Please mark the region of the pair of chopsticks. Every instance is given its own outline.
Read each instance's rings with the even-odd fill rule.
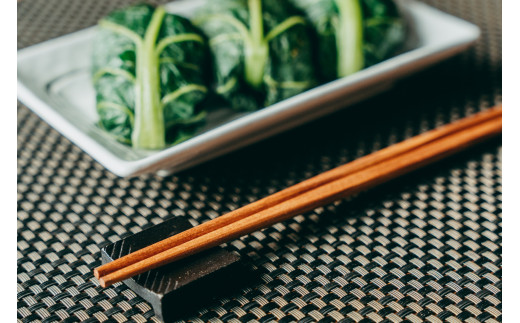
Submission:
[[[499,105],[488,110],[416,136],[316,176],[231,212],[101,266],[94,270],[95,276],[104,287],[213,247],[319,207],[354,194],[390,180],[448,156],[501,133],[502,125],[502,106]]]

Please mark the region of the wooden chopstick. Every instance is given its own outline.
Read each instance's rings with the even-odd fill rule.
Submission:
[[[102,286],[108,286],[116,282],[207,249],[310,210],[338,199],[369,188],[447,156],[501,132],[501,105],[486,111],[409,139],[324,173],[222,216],[100,267],[94,271]]]
[[[147,247],[95,269],[94,273],[97,279],[114,271],[154,255],[209,232],[229,224],[265,209],[269,207],[324,184],[383,161],[387,159],[448,135],[452,133],[480,123],[494,117],[501,116],[501,108],[497,107],[445,126],[439,129],[435,129],[356,160],[321,174],[269,196],[207,222],[157,243]]]
[[[409,139],[331,170],[323,173],[286,189],[207,222],[157,243],[137,251],[131,254],[99,267],[93,271],[97,279],[112,272],[147,258],[185,242],[263,210],[273,205],[347,175],[383,161],[453,133],[475,125],[494,117],[501,116],[501,108],[497,107],[461,120],[438,129],[433,130]]]

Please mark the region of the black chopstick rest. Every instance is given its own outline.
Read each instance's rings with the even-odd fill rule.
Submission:
[[[185,259],[144,273],[132,278],[122,281],[137,294],[151,303],[157,317],[166,322],[173,320],[230,293],[237,289],[250,279],[246,273],[250,271],[245,264],[241,261],[240,256],[218,247]],[[103,264],[186,230],[192,227],[189,221],[182,217],[174,217],[150,228],[107,246],[101,250]]]

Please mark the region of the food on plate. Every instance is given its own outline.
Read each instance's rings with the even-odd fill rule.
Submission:
[[[212,64],[216,93],[230,102],[232,107],[243,110],[255,110],[260,107],[267,106],[295,95],[317,85],[312,54],[312,43],[309,37],[310,27],[306,19],[300,15],[288,1],[270,0],[213,0],[206,2],[196,15],[193,22],[205,32],[209,39],[209,45],[212,56]]]
[[[347,76],[389,58],[402,49],[406,36],[406,23],[397,3],[392,0],[207,0],[195,11],[192,21],[177,15],[166,13],[164,8],[143,4],[135,5],[112,13],[100,21],[93,49],[93,83],[95,87],[99,125],[119,141],[140,149],[161,149],[191,137],[204,121],[206,112],[201,103],[210,93],[224,99],[232,108],[245,111],[253,111],[291,97],[322,83]]]
[[[396,2],[392,0],[290,0],[293,4],[303,11],[311,22],[317,34],[317,56],[320,67],[319,71],[322,79],[328,81],[350,75],[364,68],[375,64],[393,56],[402,48],[406,37],[406,22]]]
[[[208,90],[206,85],[205,68],[208,61],[205,37],[199,31],[188,19],[175,15],[166,13],[163,7],[154,7],[144,3],[113,12],[99,22],[98,29],[93,46],[93,60],[92,79],[96,93],[96,100],[100,126],[119,141],[140,149],[160,149],[188,138],[203,120],[205,114],[198,105],[205,97]]]

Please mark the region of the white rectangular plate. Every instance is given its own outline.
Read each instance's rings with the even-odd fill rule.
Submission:
[[[479,37],[480,31],[476,26],[421,3],[410,1],[406,3],[415,36],[414,46],[404,53],[347,77],[320,86],[281,102],[252,113],[238,113],[225,108],[218,109],[209,115],[206,126],[193,138],[161,151],[139,151],[117,142],[96,126],[95,93],[90,81],[91,41],[95,32],[94,27],[41,43],[18,51],[18,98],[49,124],[68,138],[110,171],[120,176],[131,176],[154,171],[177,172],[299,125],[389,89],[395,81],[464,50]],[[190,12],[207,0],[180,0],[167,5],[168,11],[189,16]]]

